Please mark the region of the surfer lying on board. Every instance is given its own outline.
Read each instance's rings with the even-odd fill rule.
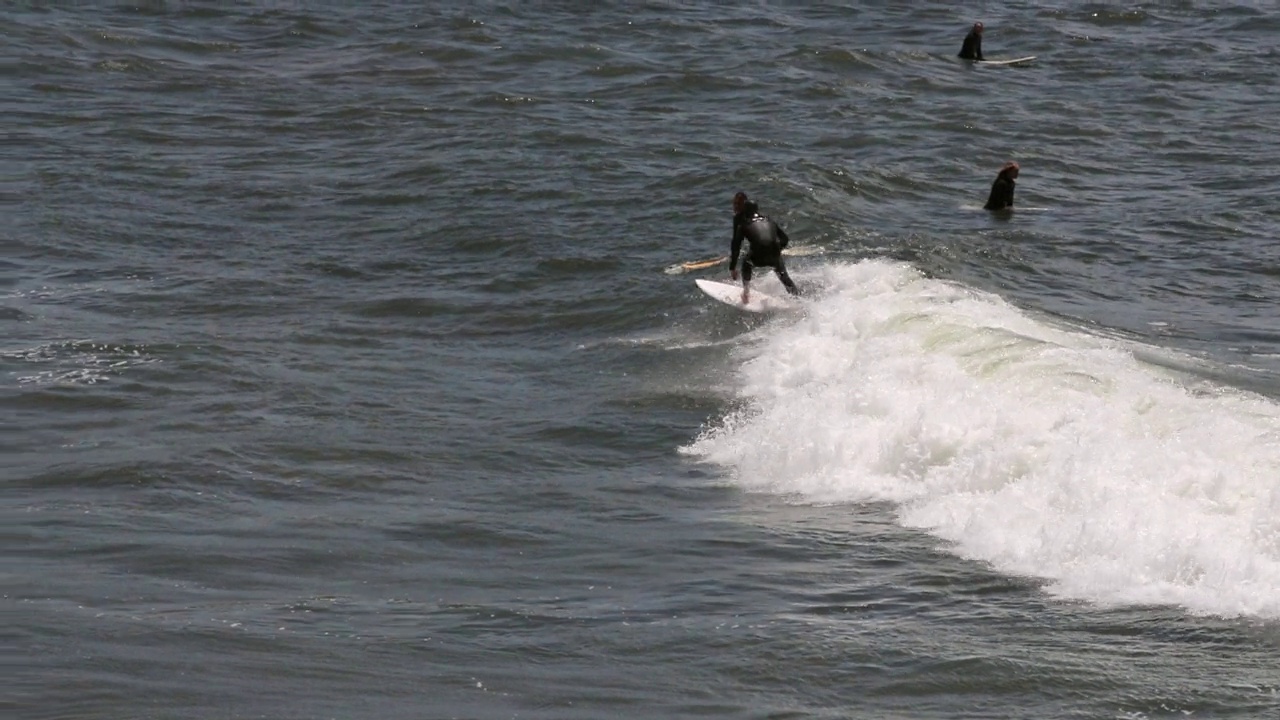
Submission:
[[[789,294],[799,295],[798,289],[785,270],[781,253],[789,242],[788,236],[775,222],[759,213],[757,204],[749,199],[745,193],[739,191],[733,198],[734,215],[730,257],[731,278],[736,281],[739,276],[737,264],[743,240],[748,241],[749,249],[742,262],[743,304],[749,303],[749,286],[754,266],[772,267]]]
[[[984,59],[981,46],[983,29],[983,24],[977,21],[963,41],[962,48],[958,55],[961,59],[983,61]]]
[[[1002,167],[993,183],[989,197],[984,209],[992,211],[999,211],[1013,208],[1014,202],[1015,181],[1019,174],[1020,167],[1017,162],[1010,161],[1005,163]]]

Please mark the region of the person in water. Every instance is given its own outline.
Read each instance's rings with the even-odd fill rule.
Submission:
[[[981,45],[982,41],[983,25],[981,22],[975,22],[971,30],[965,38],[958,56],[963,59],[980,61],[984,60]]]
[[[772,267],[789,294],[798,295],[799,291],[784,267],[781,252],[789,243],[789,237],[776,222],[759,213],[758,205],[742,192],[737,192],[733,199],[733,235],[731,243],[730,264],[731,277],[736,281],[739,276],[737,265],[744,238],[750,246],[742,261],[743,304],[749,303],[749,284],[755,266]]]
[[[1017,162],[1010,161],[1003,165],[993,183],[989,197],[984,209],[992,211],[998,211],[1012,209],[1014,204],[1014,193],[1016,181],[1020,168]]]

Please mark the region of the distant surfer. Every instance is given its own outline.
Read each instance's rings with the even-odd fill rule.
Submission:
[[[781,253],[789,243],[789,238],[776,222],[759,213],[758,205],[742,192],[737,192],[733,199],[734,216],[730,258],[731,278],[736,281],[739,276],[737,266],[743,240],[748,242],[750,248],[743,259],[741,271],[743,286],[742,303],[746,305],[749,301],[749,284],[755,266],[772,267],[789,294],[799,295],[798,289],[785,270]]]
[[[981,44],[982,42],[983,24],[980,22],[975,22],[971,30],[964,39],[961,50],[958,56],[963,59],[980,61],[984,60]]]
[[[1015,181],[1019,174],[1020,167],[1017,162],[1010,161],[1005,163],[1001,168],[992,186],[989,198],[983,209],[994,211],[1012,209],[1014,202]]]

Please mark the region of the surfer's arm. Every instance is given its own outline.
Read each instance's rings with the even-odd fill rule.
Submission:
[[[780,247],[785,249],[789,244],[790,240],[789,237],[781,227],[775,224]]]
[[[734,225],[734,233],[731,242],[729,267],[731,271],[735,270],[741,250],[741,246],[744,238],[744,223],[735,220]]]

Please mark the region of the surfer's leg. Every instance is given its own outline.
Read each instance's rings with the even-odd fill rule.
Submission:
[[[753,265],[749,258],[743,262],[742,267],[743,290],[742,295],[742,303],[746,305],[749,301],[749,284],[753,271]]]
[[[794,282],[789,276],[780,257],[774,267],[775,271],[779,279],[783,284],[790,295],[800,295],[798,288]]]

